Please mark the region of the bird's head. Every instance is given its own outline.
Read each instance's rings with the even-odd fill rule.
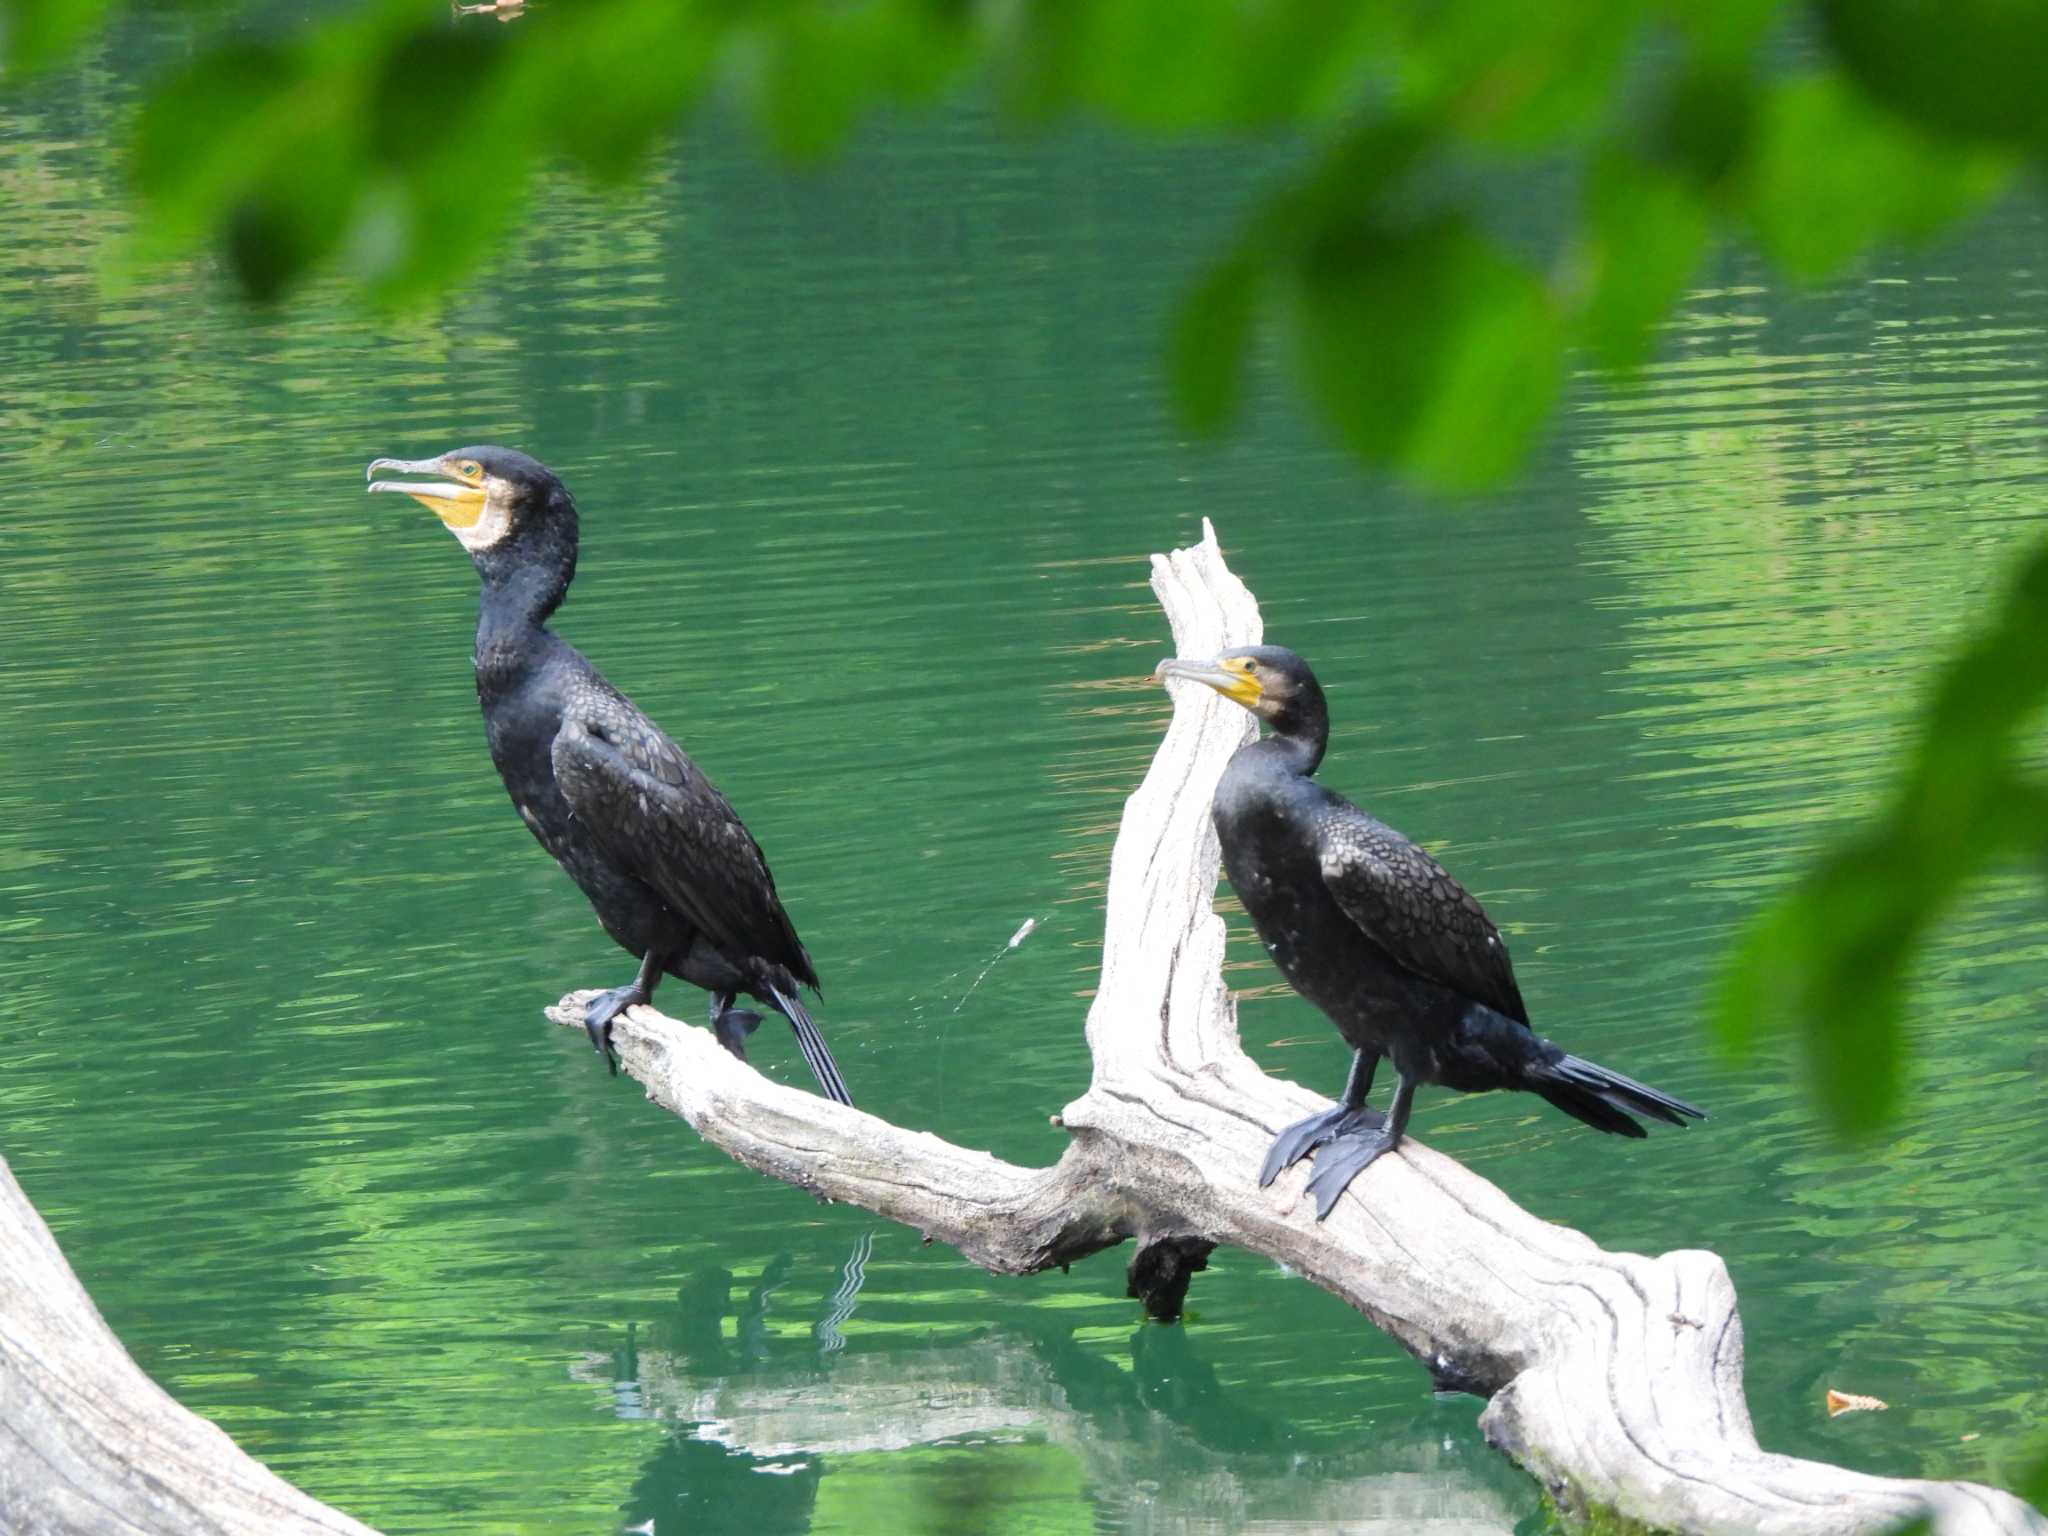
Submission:
[[[1284,647],[1262,645],[1231,649],[1210,660],[1170,659],[1160,662],[1154,675],[1161,678],[1181,677],[1202,683],[1256,715],[1279,735],[1308,734],[1327,730],[1327,713],[1322,691],[1310,667],[1299,655]]]
[[[492,446],[458,448],[435,458],[416,460],[378,458],[368,466],[369,492],[405,493],[432,511],[458,539],[487,579],[499,568],[518,564],[574,567],[578,517],[573,500],[559,478],[543,464],[516,450]],[[386,473],[412,477],[408,479],[379,478]]]

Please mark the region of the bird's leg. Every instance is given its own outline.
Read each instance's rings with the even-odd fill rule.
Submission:
[[[644,957],[633,983],[607,991],[592,999],[586,1007],[584,1025],[594,1048],[605,1057],[612,1075],[618,1073],[618,1058],[611,1045],[612,1026],[617,1015],[632,1006],[648,1002],[664,970],[667,955],[659,949],[650,949]]]
[[[1377,1128],[1383,1118],[1366,1104],[1380,1057],[1378,1052],[1359,1048],[1355,1053],[1341,1102],[1331,1108],[1284,1128],[1275,1140],[1260,1171],[1259,1186],[1268,1187],[1280,1173],[1335,1137]]]
[[[755,1011],[734,1008],[735,993],[729,991],[712,993],[710,1008],[711,1027],[720,1044],[738,1059],[745,1061],[744,1041],[760,1024],[762,1015]]]
[[[1341,1102],[1350,1109],[1364,1109],[1372,1087],[1380,1057],[1378,1052],[1361,1049],[1355,1051]]]
[[[1397,1077],[1397,1087],[1383,1126],[1377,1131],[1356,1133],[1333,1139],[1316,1158],[1315,1172],[1305,1188],[1317,1201],[1317,1221],[1325,1219],[1351,1181],[1384,1154],[1397,1148],[1404,1134],[1417,1085],[1416,1080],[1401,1072]]]

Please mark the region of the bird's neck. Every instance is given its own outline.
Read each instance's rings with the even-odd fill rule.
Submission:
[[[1329,717],[1321,692],[1312,682],[1286,702],[1283,712],[1267,721],[1268,731],[1260,747],[1267,759],[1302,777],[1313,776],[1323,759],[1329,739]]]
[[[1320,688],[1312,677],[1301,679],[1290,695],[1285,698],[1279,713],[1267,719],[1267,736],[1261,744],[1269,759],[1304,777],[1312,776],[1320,765],[1327,748],[1330,728],[1327,704]]]
[[[1293,731],[1276,729],[1258,742],[1255,749],[1269,762],[1287,772],[1304,777],[1313,776],[1320,764],[1327,748],[1328,732],[1326,723],[1320,731]]]
[[[546,567],[529,565],[501,571],[485,570],[474,656],[480,690],[487,691],[520,673],[550,643],[545,623],[566,597],[567,577]]]

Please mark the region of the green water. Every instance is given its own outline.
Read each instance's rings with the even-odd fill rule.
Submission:
[[[1143,1531],[1369,1519],[1503,1531],[1540,1520],[1533,1486],[1480,1442],[1470,1399],[1432,1400],[1422,1371],[1343,1307],[1259,1259],[1219,1253],[1182,1330],[1142,1326],[1115,1255],[1033,1280],[992,1279],[908,1233],[737,1169],[539,1015],[566,988],[623,982],[632,969],[515,818],[486,761],[467,663],[476,583],[457,546],[413,504],[361,494],[366,460],[501,440],[556,465],[585,509],[584,565],[560,627],[687,745],[748,816],[827,983],[821,1016],[862,1106],[1028,1163],[1059,1154],[1047,1116],[1085,1086],[1084,1018],[1115,818],[1159,738],[1166,702],[1143,678],[1168,645],[1144,561],[1212,519],[1279,638],[1317,663],[1338,722],[1326,777],[1445,857],[1507,930],[1539,1028],[1714,1111],[1705,1127],[1621,1146],[1522,1098],[1425,1096],[1414,1129],[1541,1212],[1619,1248],[1714,1247],[1742,1293],[1753,1412],[1766,1446],[1884,1472],[1999,1479],[2044,1415],[2048,951],[2031,887],[2016,877],[1959,913],[1924,968],[1911,1110],[1879,1146],[1836,1150],[1807,1111],[1790,1049],[1731,1066],[1702,1043],[1699,1001],[1734,925],[1829,829],[1873,803],[1930,662],[2040,523],[2048,306],[2039,211],[2008,207],[1956,242],[1815,295],[1781,293],[1740,256],[1703,275],[1638,389],[1582,380],[1524,485],[1466,508],[1423,506],[1355,473],[1294,410],[1280,357],[1261,356],[1244,429],[1221,450],[1185,445],[1162,407],[1154,361],[1167,297],[1261,183],[1270,153],[1136,146],[1080,132],[1016,141],[969,106],[875,129],[828,171],[789,178],[722,127],[695,133],[624,203],[549,183],[518,249],[433,314],[365,321],[338,285],[252,321],[200,263],[106,298],[93,273],[129,220],[110,146],[139,70],[182,46],[176,16],[0,110],[0,738],[0,1148],[141,1365],[290,1479],[388,1532]],[[1333,1092],[1344,1052],[1244,941],[1233,971],[1251,1049],[1271,1066]],[[770,1026],[754,1056],[784,1081],[808,1081],[786,1032]],[[1890,1413],[1825,1419],[1827,1386],[1885,1397]]]

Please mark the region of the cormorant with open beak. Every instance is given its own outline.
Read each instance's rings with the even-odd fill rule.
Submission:
[[[1235,752],[1218,783],[1211,808],[1227,876],[1265,946],[1289,984],[1328,1016],[1355,1053],[1341,1103],[1282,1130],[1259,1173],[1262,1187],[1313,1151],[1316,1169],[1307,1186],[1323,1219],[1352,1180],[1401,1141],[1418,1084],[1432,1083],[1467,1092],[1514,1088],[1532,1093],[1602,1131],[1638,1138],[1647,1134],[1630,1112],[1676,1125],[1704,1115],[1693,1106],[1565,1051],[1532,1031],[1503,940],[1479,904],[1423,849],[1312,779],[1328,745],[1329,723],[1323,692],[1303,658],[1282,647],[1256,645],[1203,661],[1162,661],[1158,676],[1196,680],[1258,716],[1269,733]],[[1398,1083],[1385,1117],[1366,1104],[1381,1057],[1392,1058]]]
[[[474,667],[491,756],[524,822],[588,897],[606,933],[641,961],[636,979],[591,1001],[584,1021],[590,1040],[616,1073],[610,1031],[620,1011],[649,999],[663,975],[673,975],[711,993],[711,1022],[720,1041],[737,1055],[761,1015],[733,1006],[746,993],[787,1016],[821,1088],[839,1103],[851,1102],[835,1062],[797,995],[799,986],[818,987],[815,969],[779,899],[764,855],[731,806],[684,752],[545,623],[565,598],[578,558],[578,513],[566,486],[542,464],[517,451],[481,445],[418,461],[379,458],[369,466],[370,491],[409,495],[435,513],[467,551],[483,582]]]

